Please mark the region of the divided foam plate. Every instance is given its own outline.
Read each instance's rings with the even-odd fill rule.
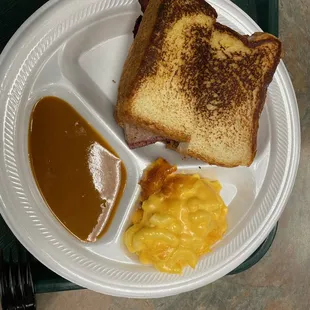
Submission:
[[[2,203],[0,207],[1,214],[15,235],[29,251],[48,267],[62,276],[82,286],[108,294],[133,297],[158,297],[181,293],[208,284],[229,272],[245,260],[261,243],[275,224],[283,209],[293,185],[298,164],[300,144],[299,119],[295,96],[287,71],[281,61],[268,92],[267,101],[260,120],[257,157],[250,168],[240,167],[231,169],[210,166],[194,159],[184,160],[179,154],[167,149],[160,143],[132,151],[125,144],[122,131],[114,121],[113,113],[122,66],[132,41],[132,30],[135,20],[140,13],[139,5],[131,0],[118,0],[60,1],[55,0],[48,3],[35,13],[19,30],[11,40],[1,55],[0,72],[0,118],[2,143],[0,147],[0,192]],[[39,98],[49,95],[57,96],[68,102],[107,140],[124,161],[128,176],[126,189],[109,230],[99,241],[93,244],[81,243],[68,233],[52,215],[40,195],[32,175],[28,159],[28,126],[31,110]],[[223,184],[222,196],[229,208],[227,233],[210,254],[203,257],[195,269],[186,268],[182,276],[163,274],[139,263],[136,257],[128,254],[122,242],[122,234],[129,224],[129,218],[139,193],[138,182],[145,167],[160,155],[179,167],[180,171],[186,173],[198,172],[206,177],[217,179]],[[248,34],[260,30],[254,22],[231,2],[224,0],[211,2],[219,14],[218,20],[240,32]]]

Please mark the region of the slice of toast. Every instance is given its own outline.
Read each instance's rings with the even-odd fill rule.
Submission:
[[[268,85],[271,81],[281,55],[281,42],[273,36],[265,33],[257,33],[250,37],[241,35],[231,29],[216,22],[216,11],[204,1],[196,0],[151,0],[147,8],[137,35],[125,64],[119,88],[119,94],[116,112],[116,118],[120,125],[130,123],[180,142],[179,151],[213,164],[229,167],[241,165],[250,166],[255,156],[259,116],[264,104]]]
[[[123,69],[119,87],[118,100],[116,110],[116,118],[120,126],[127,122],[140,126],[179,141],[189,141],[195,119],[190,119],[193,115],[193,104],[189,95],[185,94],[180,88],[187,89],[187,81],[183,80],[182,86],[180,82],[181,66],[185,63],[191,52],[192,37],[196,27],[198,31],[203,30],[207,36],[206,40],[210,37],[216,18],[216,11],[203,0],[150,0],[144,15],[137,35],[131,48]],[[196,33],[193,37],[200,37]]]
[[[196,81],[196,87],[199,91],[198,95],[195,88],[191,88],[193,95],[196,99],[195,110],[195,130],[191,133],[191,138],[186,151],[188,155],[195,157],[212,164],[230,167],[241,165],[249,166],[253,161],[256,153],[259,118],[264,105],[268,86],[272,79],[281,56],[281,44],[279,40],[270,34],[262,33],[257,33],[249,37],[241,35],[229,28],[217,23],[212,34],[209,44],[201,46],[195,50],[195,55],[186,66],[190,73],[195,68],[199,69],[199,75]],[[202,57],[208,61],[201,62]]]

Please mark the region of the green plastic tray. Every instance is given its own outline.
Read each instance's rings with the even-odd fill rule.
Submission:
[[[0,0],[0,53],[7,42],[19,27],[27,18],[48,0]],[[257,22],[264,31],[271,33],[278,36],[278,0],[235,0],[234,2]],[[80,287],[64,279],[51,271],[34,258],[32,260],[32,270],[36,293],[50,292],[77,289]],[[266,253],[272,244],[277,230],[277,225],[263,243],[248,259],[233,271],[230,274],[238,273],[248,269],[257,263]],[[5,257],[11,250],[13,253],[13,258],[17,256],[17,248],[22,247],[19,243],[0,216],[0,249],[3,250]]]

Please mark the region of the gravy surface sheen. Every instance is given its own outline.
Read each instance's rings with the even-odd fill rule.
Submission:
[[[75,236],[82,241],[93,242],[103,235],[108,228],[124,190],[126,179],[126,172],[123,162],[111,147],[68,103],[57,97],[43,97],[35,106],[32,112],[29,128],[29,156],[32,169],[37,184],[47,204],[58,220]]]

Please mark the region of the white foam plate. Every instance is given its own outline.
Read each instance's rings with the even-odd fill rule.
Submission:
[[[160,143],[131,152],[125,144],[122,131],[114,121],[113,111],[117,96],[117,89],[123,63],[132,40],[132,30],[140,9],[138,3],[132,0],[56,0],[49,2],[28,19],[12,38],[1,55],[0,72],[0,129],[2,142],[0,146],[0,175],[1,213],[10,228],[25,247],[44,264],[57,273],[75,283],[96,291],[112,295],[143,298],[173,295],[203,286],[225,275],[239,265],[261,244],[275,224],[283,210],[293,186],[299,159],[300,145],[300,134],[298,110],[293,88],[284,64],[280,63],[268,91],[267,101],[260,120],[257,157],[250,168],[241,167],[232,169],[213,167],[193,159],[184,160],[176,153],[166,149]],[[31,110],[40,97],[53,94],[69,102],[114,148],[126,165],[128,180],[126,188],[109,231],[95,244],[83,244],[69,234],[52,215],[37,189],[28,160],[28,126]],[[229,208],[227,234],[214,248],[212,253],[203,257],[195,269],[186,268],[182,276],[159,273],[151,267],[141,265],[135,256],[129,255],[122,243],[122,234],[129,224],[129,216],[139,193],[138,181],[144,168],[158,156],[162,156],[186,173],[198,172],[207,177],[219,179],[223,186],[222,195]],[[219,15],[219,21],[244,34],[250,34],[261,29],[245,14],[228,0],[211,0]]]

